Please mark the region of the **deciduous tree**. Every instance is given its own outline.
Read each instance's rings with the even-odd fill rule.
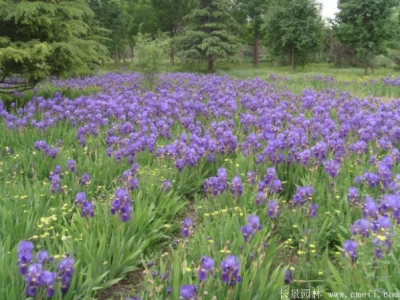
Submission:
[[[268,5],[268,1],[262,0],[236,0],[233,7],[234,11],[234,16],[239,23],[244,27],[241,28],[248,28],[251,36],[253,48],[253,65],[254,67],[258,66],[259,62],[259,47],[260,39],[263,35],[263,31],[261,29],[263,23],[263,19],[266,14]]]
[[[387,49],[398,36],[398,22],[393,18],[394,8],[399,5],[399,0],[338,0],[338,7],[339,11],[337,14],[334,23],[335,34],[342,43],[354,46],[356,49],[358,58],[364,63],[364,73],[367,74],[369,66],[373,69],[373,60],[376,55],[387,54]]]
[[[129,20],[124,12],[124,3],[120,0],[102,0],[100,1],[91,1],[90,6],[95,14],[95,20],[98,25],[106,29],[105,35],[108,39],[104,41],[104,45],[108,48],[110,54],[112,54],[116,63],[118,63],[120,56],[124,54],[124,49],[127,44],[127,25]]]
[[[198,0],[153,0],[153,4],[156,11],[158,21],[159,25],[159,29],[163,32],[169,33],[170,38],[170,58],[172,65],[174,62],[176,44],[176,40],[175,37],[179,37],[179,35],[183,33],[183,29],[187,23],[183,20],[186,15],[188,15],[193,9],[198,7]]]
[[[322,43],[322,37],[323,23],[321,15],[321,6],[314,0],[272,0],[268,10],[267,16],[263,27],[266,35],[267,45],[275,55],[280,55],[285,54],[291,56],[292,71],[297,66],[302,66],[307,63],[310,57],[309,54],[315,53],[319,51]]]

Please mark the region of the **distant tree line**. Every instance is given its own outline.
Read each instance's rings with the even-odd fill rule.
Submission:
[[[400,68],[399,40],[400,0],[338,0],[338,12],[333,20],[323,20],[321,16],[322,5],[313,0],[95,0],[89,2],[85,0],[30,0],[24,1],[0,0],[0,91],[8,93],[31,88],[38,82],[49,76],[73,76],[86,74],[112,58],[117,63],[128,58],[127,53],[133,54],[138,35],[142,34],[159,41],[160,31],[168,40],[170,62],[182,61],[203,60],[207,62],[209,72],[213,72],[215,61],[219,59],[237,59],[238,45],[251,45],[253,66],[257,67],[260,61],[260,46],[267,47],[269,60],[282,64],[289,64],[294,69],[313,61],[326,61],[338,66],[362,66],[367,74],[369,68],[373,71],[375,58],[380,55],[390,56]]]

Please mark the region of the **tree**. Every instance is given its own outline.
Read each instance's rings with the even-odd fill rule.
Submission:
[[[174,62],[176,38],[175,40],[174,37],[178,37],[182,33],[186,23],[183,18],[190,13],[193,9],[198,7],[198,0],[153,0],[153,5],[156,11],[158,22],[159,20],[159,29],[163,32],[168,32],[170,37],[170,58],[172,65]]]
[[[32,88],[38,82],[50,75],[63,75],[67,76],[87,74],[106,57],[107,49],[99,41],[99,37],[96,33],[96,28],[91,27],[90,21],[93,20],[94,14],[85,0],[60,0],[56,2],[51,0],[31,1],[0,0],[0,91],[4,93],[11,93]]]
[[[133,49],[136,35],[140,32],[144,33],[148,33],[155,36],[158,31],[159,25],[157,17],[157,13],[154,6],[151,0],[124,0],[124,17],[127,21],[126,26],[126,34],[128,38],[128,42]]]
[[[95,20],[98,26],[101,26],[108,30],[105,34],[108,39],[103,43],[108,49],[109,53],[113,55],[116,65],[118,63],[120,54],[124,52],[124,49],[127,44],[127,33],[126,35],[127,20],[122,1],[120,0],[103,0],[99,1],[91,1],[90,4],[91,9],[95,12]]]
[[[190,14],[185,17],[188,23],[181,41],[183,53],[189,57],[207,60],[209,73],[213,73],[214,62],[219,58],[228,57],[236,54],[237,44],[237,39],[233,32],[239,26],[228,10],[228,4],[227,0],[201,0],[199,8],[193,10]]]
[[[376,55],[387,54],[387,49],[398,35],[397,32],[397,22],[392,16],[398,4],[398,0],[339,0],[338,5],[339,11],[336,15],[334,26],[335,34],[342,43],[352,45],[356,49],[358,58],[363,62],[364,68],[364,74],[366,75],[368,71],[368,67],[371,67],[373,72],[373,64],[372,62]]]
[[[292,71],[297,66],[303,66],[308,62],[310,58],[309,54],[316,53],[320,50],[322,39],[323,22],[321,15],[321,6],[314,0],[273,0],[269,8],[267,16],[263,28],[266,35],[267,44],[275,55],[280,55],[285,54],[291,56]]]
[[[263,21],[263,17],[265,16],[267,9],[267,1],[263,0],[236,0],[234,8],[235,13],[234,16],[239,23],[245,25],[241,28],[249,27],[252,39],[253,49],[253,66],[257,67],[259,63],[259,41],[262,36],[263,32],[261,29]]]

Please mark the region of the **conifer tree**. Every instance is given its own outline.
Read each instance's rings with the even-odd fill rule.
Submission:
[[[228,10],[229,6],[227,0],[201,0],[198,8],[192,10],[192,12],[185,17],[188,23],[183,36],[181,46],[185,55],[189,57],[203,59],[208,62],[208,72],[211,73],[214,67],[214,63],[217,59],[232,56],[236,54],[237,44],[237,39],[233,32],[239,26]]]
[[[32,88],[37,83],[50,75],[63,76],[83,75],[88,73],[105,58],[107,50],[100,42],[100,37],[96,28],[91,25],[94,15],[86,0],[60,0],[56,1],[46,0],[15,1],[11,0],[0,0],[0,92],[11,93]]]

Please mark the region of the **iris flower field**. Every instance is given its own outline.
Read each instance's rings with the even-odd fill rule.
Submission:
[[[321,76],[313,78],[314,83],[325,88],[306,87],[299,92],[291,90],[286,77],[277,75],[266,78],[238,79],[224,76],[177,73],[161,75],[153,90],[145,87],[141,73],[106,73],[94,77],[51,81],[54,90],[75,90],[76,98],[57,92],[46,98],[35,93],[26,105],[0,103],[0,286],[0,299],[172,299],[201,300],[242,299],[377,299],[400,298],[400,97],[361,97],[337,88],[334,79]],[[384,77],[361,83],[353,89],[380,89],[400,96],[400,78]]]

